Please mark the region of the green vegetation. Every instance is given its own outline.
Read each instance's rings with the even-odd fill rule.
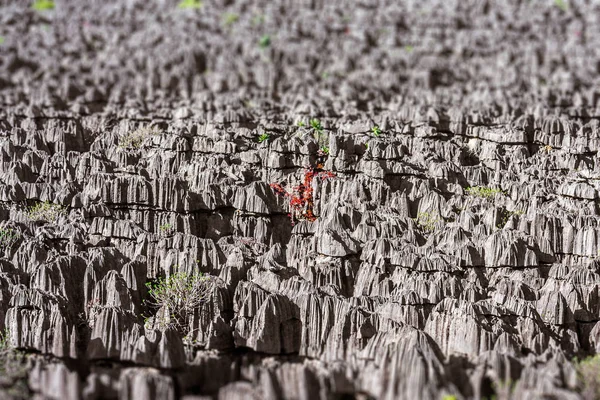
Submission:
[[[524,210],[519,210],[509,211],[505,209],[502,209],[501,214],[501,219],[500,221],[496,227],[500,229],[502,229],[506,224],[511,216],[516,215],[514,216],[519,216],[524,214]]]
[[[56,204],[55,204],[48,201],[44,202],[38,202],[27,211],[27,216],[29,220],[33,221],[37,221],[56,222],[58,218],[62,215],[66,214],[66,209],[62,205]]]
[[[488,187],[478,186],[476,187],[468,187],[466,190],[467,194],[472,196],[479,197],[488,198],[492,198],[496,195],[505,193],[500,189],[492,188]]]
[[[35,0],[32,5],[31,8],[37,11],[42,11],[51,10],[55,8],[55,2],[52,0]]]
[[[4,332],[0,332],[0,352],[3,352],[12,348],[10,341],[10,332],[8,328],[5,328]]]
[[[313,132],[313,136],[317,141],[318,144],[321,149],[326,146],[328,141],[328,137],[324,134],[324,129],[321,124],[320,120],[316,119],[317,118],[312,118],[309,122],[311,128]]]
[[[213,286],[213,279],[200,273],[196,274],[181,273],[175,273],[165,278],[159,278],[152,282],[145,283],[152,301],[147,302],[160,310],[154,318],[154,324],[161,328],[172,327],[185,334],[189,324],[190,319],[196,309],[204,303],[209,296]]]
[[[178,8],[183,9],[198,9],[202,7],[203,5],[202,1],[198,0],[181,0],[179,4],[178,3]]]
[[[265,141],[269,140],[270,136],[267,132],[260,134],[258,137],[258,142],[261,143],[265,142]]]
[[[594,355],[596,356],[591,356],[579,361],[575,358],[574,362],[577,372],[579,387],[581,394],[584,399],[596,399],[600,398],[600,355]]]
[[[119,138],[118,147],[121,148],[129,148],[140,149],[145,139],[153,135],[157,135],[161,134],[160,130],[156,127],[147,126],[143,127],[140,127],[137,129],[124,135]]]
[[[298,127],[302,127],[306,126],[304,122],[302,121],[298,121],[297,124]]]
[[[319,119],[314,118],[309,121],[311,128],[316,132],[321,133],[323,132],[323,128]]]
[[[320,152],[325,155],[329,155],[330,153],[329,147],[327,146],[323,146],[320,148]]]
[[[375,137],[378,137],[382,132],[378,125],[376,125],[371,128],[371,131]]]
[[[411,53],[414,49],[415,48],[411,45],[406,45],[405,48],[406,52]]]
[[[414,219],[418,226],[420,226],[424,231],[429,232],[434,232],[436,224],[442,221],[442,220],[437,213],[421,212],[417,214],[417,218]]]
[[[0,250],[4,249],[9,248],[20,238],[20,233],[10,228],[5,228],[7,229],[0,229]]]
[[[166,234],[170,233],[172,229],[173,229],[172,224],[166,223],[159,227],[160,232],[164,234]]]
[[[458,398],[454,395],[446,395],[441,399],[444,400],[458,400]]]
[[[554,0],[554,2],[555,6],[559,8],[563,11],[566,12],[568,9],[568,5],[566,1],[564,0]]]
[[[239,19],[239,17],[237,14],[231,13],[226,13],[223,18],[223,24],[226,26],[231,26],[236,23]]]
[[[5,42],[5,38],[1,36],[0,37],[0,45],[1,45]]]
[[[265,49],[271,45],[271,37],[268,35],[263,35],[259,40],[259,46],[263,49]]]

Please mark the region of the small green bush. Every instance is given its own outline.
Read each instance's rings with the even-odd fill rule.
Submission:
[[[179,4],[178,3],[178,8],[183,9],[198,9],[202,7],[203,5],[202,1],[198,0],[181,0]]]
[[[168,232],[172,229],[172,225],[168,223],[161,225],[159,228],[161,232]]]
[[[127,148],[140,149],[145,139],[151,136],[156,135],[160,135],[161,131],[156,127],[146,126],[144,127],[140,127],[135,130],[124,135],[119,138],[119,142],[118,146],[121,148]]]
[[[185,334],[191,317],[196,309],[208,299],[213,286],[214,280],[209,276],[203,275],[202,273],[194,274],[181,273],[175,273],[165,278],[161,277],[154,281],[145,284],[148,289],[148,293],[151,299],[148,303],[160,309],[154,321],[161,328],[172,327]]]
[[[377,137],[382,133],[380,128],[378,128],[380,127],[376,125],[371,128],[371,131],[375,137]]]
[[[263,49],[264,49],[270,46],[271,42],[271,37],[268,35],[263,35],[259,40],[259,46]]]
[[[437,223],[442,221],[442,220],[437,213],[420,212],[414,220],[424,231],[429,232],[433,232]]]
[[[270,137],[270,135],[266,133],[263,133],[258,136],[258,141],[259,143],[263,143],[263,142],[268,140]]]
[[[554,2],[555,6],[559,8],[564,12],[566,12],[568,9],[568,5],[566,1],[564,0],[555,0]]]
[[[472,196],[479,197],[488,198],[492,198],[496,195],[505,193],[500,189],[493,188],[487,187],[478,186],[476,187],[468,187],[466,190],[467,194]]]
[[[55,8],[55,2],[52,0],[38,0],[34,1],[31,7],[35,10],[38,11],[42,11],[51,10]]]
[[[313,118],[309,120],[310,128],[312,128],[313,136],[317,142],[320,148],[327,147],[328,141],[328,137],[324,133],[324,129],[319,119]]]
[[[11,349],[12,347],[10,340],[10,332],[8,328],[5,328],[4,332],[0,332],[0,352],[2,352]]]
[[[323,132],[323,128],[319,119],[314,118],[310,120],[310,125],[312,129],[316,132],[321,133]]]
[[[63,206],[46,201],[47,202],[37,202],[34,206],[30,207],[27,213],[28,219],[32,221],[38,221],[55,222],[62,215],[66,214],[66,210]]]
[[[20,237],[20,233],[10,228],[6,228],[4,229],[0,229],[0,250],[7,248],[10,248]]]

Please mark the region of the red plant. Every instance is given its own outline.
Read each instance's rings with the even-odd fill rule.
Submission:
[[[302,220],[314,221],[318,218],[314,215],[313,189],[312,184],[313,178],[318,178],[324,179],[335,177],[335,173],[321,170],[322,165],[320,164],[315,168],[306,168],[303,182],[297,186],[293,188],[291,193],[286,190],[281,184],[275,183],[269,185],[277,195],[288,198],[291,210],[290,216],[293,226],[295,220]]]

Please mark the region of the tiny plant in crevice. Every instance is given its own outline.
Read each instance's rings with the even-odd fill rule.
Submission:
[[[298,121],[297,124],[298,127],[304,127],[306,126],[304,122],[302,121]]]
[[[330,154],[330,151],[328,146],[321,146],[321,148],[319,150],[319,156],[325,156]]]
[[[424,231],[429,232],[434,232],[437,223],[442,221],[442,220],[437,213],[420,212],[417,214],[417,218],[414,219],[418,226],[420,226]]]
[[[42,11],[51,10],[55,8],[55,2],[52,0],[38,0],[34,1],[31,7],[33,9],[37,11]]]
[[[544,151],[548,154],[552,152],[553,148],[551,145],[545,145],[543,148]]]
[[[324,129],[319,119],[313,118],[308,122],[313,133],[313,136],[317,142],[320,148],[326,147],[328,138],[327,137],[324,133]]]
[[[524,214],[524,210],[519,210],[509,211],[505,209],[504,208],[501,212],[501,217],[500,221],[496,227],[501,230],[506,224],[511,216],[516,215],[514,216],[519,216]]]
[[[102,308],[102,304],[98,298],[90,299],[85,306],[85,322],[90,329],[93,329],[97,318],[100,314]]]
[[[375,137],[379,137],[382,132],[379,126],[376,125],[371,128],[371,131]]]
[[[141,148],[144,141],[149,137],[155,135],[160,135],[161,131],[155,126],[143,126],[145,127],[140,127],[120,137],[118,143],[118,147],[125,149],[137,149]]]
[[[0,45],[2,45],[5,41],[4,37],[0,36]]]
[[[232,26],[234,24],[239,20],[239,16],[237,14],[231,13],[226,13],[223,18],[223,24],[228,27]]]
[[[172,224],[167,223],[160,225],[159,229],[162,234],[168,234],[172,232],[173,228]]]
[[[407,53],[411,53],[414,49],[415,48],[411,45],[407,45],[406,44],[405,49]]]
[[[495,197],[498,194],[504,194],[504,193],[501,189],[479,186],[475,187],[468,187],[466,190],[467,194],[471,196],[478,197],[487,198],[487,199]]]
[[[209,297],[214,284],[214,279],[207,275],[201,273],[193,274],[178,272],[165,277],[161,277],[151,282],[147,282],[148,293],[151,299],[145,303],[159,309],[159,313],[154,317],[154,323],[159,329],[172,328],[183,334],[188,334],[187,330],[191,319],[194,313]]]
[[[178,5],[178,8],[183,9],[198,9],[202,7],[203,5],[202,1],[198,0],[181,0]]]
[[[269,140],[270,136],[268,133],[263,133],[258,136],[258,142],[261,143],[265,142],[265,141]]]
[[[259,45],[261,49],[265,49],[269,47],[271,44],[271,37],[268,35],[263,35],[259,40]]]
[[[8,328],[4,328],[6,329],[2,333],[0,330],[0,352],[3,352],[11,349],[12,347],[10,341],[10,332]]]
[[[318,218],[314,213],[313,184],[313,179],[318,178],[322,180],[335,177],[334,173],[327,171],[323,171],[318,168],[306,168],[303,182],[289,191],[281,184],[274,183],[270,185],[275,194],[287,198],[289,202],[290,212],[289,216],[293,226],[296,221],[306,220],[313,222]]]
[[[564,12],[566,12],[568,9],[568,5],[566,1],[567,0],[554,0],[554,5],[560,9]]]
[[[310,119],[310,126],[313,130],[314,132],[321,133],[323,132],[323,128],[321,123],[319,119],[313,118],[314,119]]]
[[[444,400],[458,400],[458,398],[454,395],[446,395],[441,399]]]
[[[7,249],[5,248],[10,248],[13,244],[17,242],[20,237],[20,236],[19,232],[15,231],[14,229],[8,228],[2,228],[4,229],[0,229],[0,250]]]
[[[62,205],[56,204],[55,204],[48,201],[44,202],[39,202],[34,205],[28,209],[27,214],[27,218],[31,221],[38,221],[55,222],[58,218],[66,213],[66,209]]]

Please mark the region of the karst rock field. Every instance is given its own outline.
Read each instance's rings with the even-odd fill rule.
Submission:
[[[371,400],[503,400],[508,399],[593,400],[600,394],[600,301],[600,1],[580,0],[86,0],[0,0],[0,399]]]

